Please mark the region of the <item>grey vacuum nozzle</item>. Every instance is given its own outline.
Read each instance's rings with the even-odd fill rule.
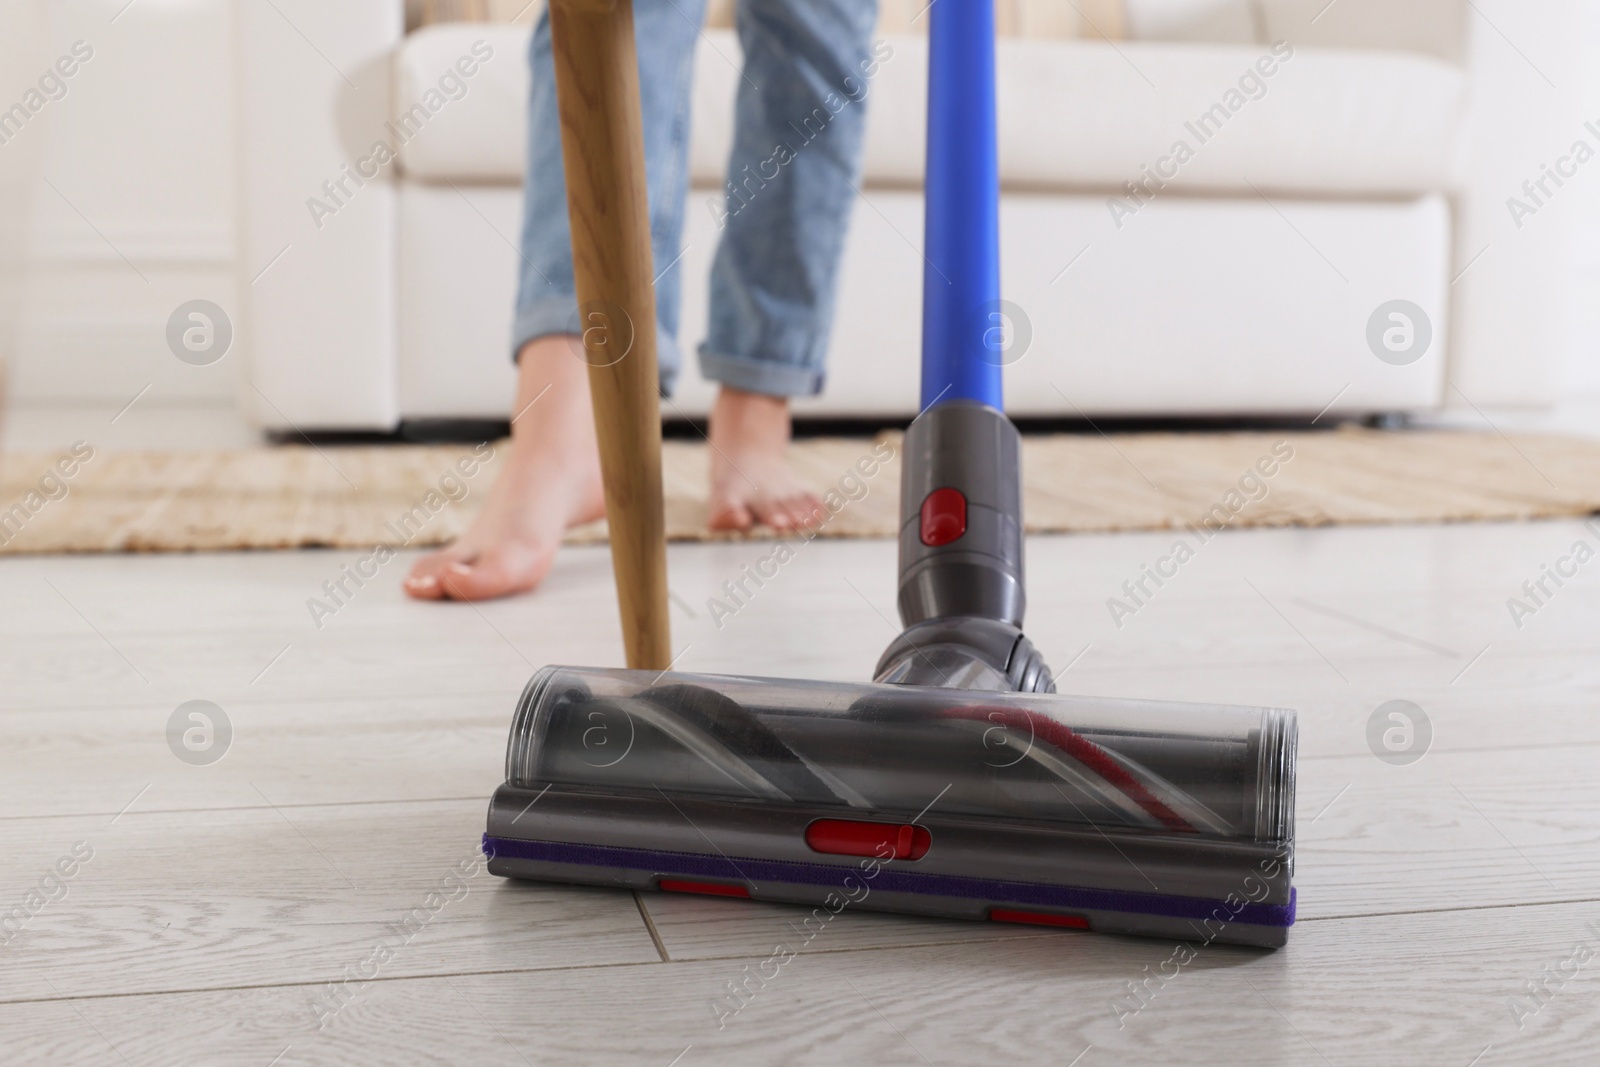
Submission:
[[[485,844],[493,875],[764,899],[820,907],[847,898],[862,908],[1264,946],[1282,945],[1294,917],[1293,862],[1295,718],[1293,711],[902,685],[871,685],[547,666],[531,680],[518,706],[507,749],[506,779],[490,806]]]
[[[993,691],[1054,692],[1052,674],[1021,629],[1025,609],[1020,468],[1020,434],[1003,412],[978,402],[959,400],[932,406],[912,423],[905,436],[901,496],[899,611],[906,630],[887,648],[875,671],[875,681]]]

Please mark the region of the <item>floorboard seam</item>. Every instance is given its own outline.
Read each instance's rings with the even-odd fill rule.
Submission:
[[[66,995],[56,997],[0,998],[0,1008],[6,1005],[187,995],[272,989],[315,988],[325,984],[327,979],[273,982],[224,986]],[[624,967],[653,966],[661,960],[634,960],[540,968],[513,968],[436,973],[372,978],[371,983],[422,981],[458,978],[596,970]],[[832,949],[811,949],[798,955],[835,955],[947,947],[971,944],[1008,944],[1014,941],[1036,941],[1063,936],[1055,932],[1044,932],[1040,934],[988,939],[963,939],[903,945],[879,945]],[[751,959],[751,954],[734,954],[699,956],[670,961],[679,964]],[[763,950],[758,950],[752,955],[761,956]]]
[[[1562,899],[1493,904],[1464,904],[1446,908],[1426,908],[1376,912],[1365,912],[1342,915],[1297,916],[1296,924],[1327,921],[1380,918],[1410,915],[1426,915],[1489,910],[1500,910],[1522,908],[1567,906],[1590,903],[1600,903],[1600,897],[1582,897],[1571,899]]]
[[[673,962],[665,946],[662,938],[649,912],[641,892],[635,889],[632,893],[642,919],[661,958],[662,962]]]
[[[0,1007],[7,1005],[201,994],[271,989],[313,988],[324,984],[324,979],[191,988],[103,993],[27,998],[0,998]],[[965,945],[994,945],[1022,941],[1032,942],[1071,936],[1055,932],[1042,932],[1036,935],[1023,935],[1000,938],[966,938],[901,945],[892,944],[807,950],[799,955],[838,955],[940,948]],[[649,966],[662,961],[633,960],[542,968],[517,968],[463,971],[373,978],[372,982],[405,982],[502,975],[533,974],[643,966]],[[1413,914],[1430,914],[1539,907],[1553,907],[1600,902],[1600,898],[1504,904],[1468,905],[1452,908],[1300,918],[1296,924],[1354,919],[1372,919]],[[675,964],[698,963],[749,959],[744,953],[697,956],[674,959],[669,958],[663,943],[656,944],[658,954]],[[1154,944],[1162,939],[1148,939]]]
[[[487,805],[488,792],[482,795],[451,797],[282,803],[275,805],[279,809],[302,810],[321,808],[365,807],[383,805],[432,804],[479,802]],[[145,809],[129,815],[150,815],[242,812],[247,811],[271,811],[275,808],[264,805],[238,805],[164,809]],[[63,814],[33,814],[0,816],[0,822],[34,819],[44,820],[52,819],[92,818],[119,814],[108,810]]]

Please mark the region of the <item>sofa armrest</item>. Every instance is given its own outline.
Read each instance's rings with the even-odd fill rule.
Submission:
[[[1450,355],[1448,401],[1456,406],[1546,406],[1558,399],[1565,346],[1571,343],[1572,258],[1568,237],[1581,192],[1547,177],[1546,167],[1573,166],[1570,153],[1579,139],[1600,150],[1600,134],[1584,125],[1600,116],[1582,114],[1579,91],[1585,82],[1578,30],[1581,14],[1577,0],[1474,0],[1469,18],[1465,60],[1469,75],[1469,111],[1457,215]]]
[[[241,0],[238,11],[238,89],[241,130],[241,287],[249,369],[243,405],[259,426],[275,429],[392,429],[398,421],[396,317],[396,202],[392,162],[369,162],[390,118],[391,56],[404,33],[404,0]]]

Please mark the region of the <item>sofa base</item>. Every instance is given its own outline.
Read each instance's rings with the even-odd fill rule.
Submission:
[[[1442,403],[1450,235],[1448,205],[1439,195],[1394,202],[1265,201],[1171,196],[1153,201],[1115,225],[1104,195],[1007,194],[1002,200],[1002,292],[1018,310],[1005,384],[1008,411],[1021,417],[1358,414],[1429,409]],[[521,193],[512,187],[455,188],[407,182],[400,187],[400,405],[402,419],[503,417],[512,396],[513,374],[508,350]],[[913,191],[869,190],[855,210],[842,276],[825,393],[795,403],[798,417],[911,417],[918,408],[922,195]],[[672,269],[684,271],[683,341],[688,361],[667,415],[704,415],[715,387],[700,377],[693,351],[705,329],[708,269],[718,235],[701,188],[691,192],[683,259]],[[1401,366],[1379,360],[1367,343],[1368,321],[1379,306],[1396,298],[1418,304],[1432,322],[1432,344],[1417,361]]]

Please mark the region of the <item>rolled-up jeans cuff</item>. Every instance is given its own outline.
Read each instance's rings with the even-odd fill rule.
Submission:
[[[512,357],[514,362],[523,347],[531,341],[550,335],[572,335],[578,333],[576,295],[560,296],[547,295],[537,298],[533,303],[517,307],[512,334]],[[663,331],[657,323],[657,357],[659,384],[662,395],[670,395],[682,364],[681,354],[675,338]]]
[[[822,370],[773,361],[725,355],[702,347],[698,353],[702,375],[709,380],[744,391],[774,396],[796,397],[817,395],[823,389],[825,374]]]

